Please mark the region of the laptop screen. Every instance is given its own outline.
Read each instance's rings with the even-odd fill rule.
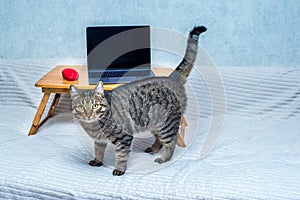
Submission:
[[[100,70],[111,69],[130,69],[138,67],[141,68],[151,68],[151,61],[150,38],[150,26],[100,26],[98,27],[87,27],[86,30],[87,52],[87,56],[88,68],[89,72],[96,72]]]

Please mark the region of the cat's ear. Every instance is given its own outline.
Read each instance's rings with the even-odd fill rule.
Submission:
[[[70,85],[70,93],[72,101],[76,96],[78,96],[80,92],[74,85]]]
[[[100,81],[96,84],[98,85],[95,87],[95,96],[100,97],[104,98],[102,97],[104,97],[104,92],[103,83],[104,82]]]

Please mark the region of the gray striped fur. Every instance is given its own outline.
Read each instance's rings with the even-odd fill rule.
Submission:
[[[144,151],[150,153],[155,153],[159,151],[161,147],[165,147],[161,156],[154,161],[160,163],[162,163],[171,159],[177,142],[178,133],[181,117],[185,111],[187,98],[185,93],[184,84],[191,70],[196,57],[198,45],[198,37],[200,33],[206,31],[206,27],[200,27],[195,27],[190,33],[188,38],[186,52],[183,60],[172,74],[168,77],[154,77],[141,80],[120,86],[108,93],[104,94],[103,85],[100,81],[94,90],[79,90],[73,85],[70,86],[70,91],[72,103],[72,109],[74,116],[89,135],[95,142],[95,159],[88,163],[93,166],[101,166],[102,164],[107,142],[111,142],[115,147],[116,157],[114,175],[123,175],[126,169],[134,134],[143,131],[150,131],[156,138],[155,143]]]

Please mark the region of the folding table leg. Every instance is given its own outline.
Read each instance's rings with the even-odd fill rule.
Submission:
[[[52,103],[48,112],[47,116],[39,123],[38,128],[44,124],[49,118],[53,117],[56,106],[58,104],[61,94],[56,93],[52,101]]]
[[[181,121],[180,125],[181,124],[180,130],[178,134],[177,146],[178,145],[182,147],[185,147],[186,145],[184,141],[185,127],[186,125],[187,127],[187,123],[184,117],[182,115]]]
[[[41,101],[38,109],[36,113],[30,130],[28,134],[30,137],[30,135],[34,135],[36,132],[39,126],[39,123],[42,116],[45,108],[46,106],[51,93],[44,93],[44,94]]]
[[[54,114],[55,109],[58,103],[61,96],[61,94],[56,93],[51,105],[49,112],[48,111],[48,116],[52,117]]]

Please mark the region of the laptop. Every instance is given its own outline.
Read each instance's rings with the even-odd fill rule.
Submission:
[[[86,30],[87,52],[87,61],[89,84],[95,84],[99,81],[106,83],[128,83],[143,78],[153,76],[153,73],[151,69],[151,60],[150,37],[150,26],[144,25],[146,26],[107,26],[87,27]]]

